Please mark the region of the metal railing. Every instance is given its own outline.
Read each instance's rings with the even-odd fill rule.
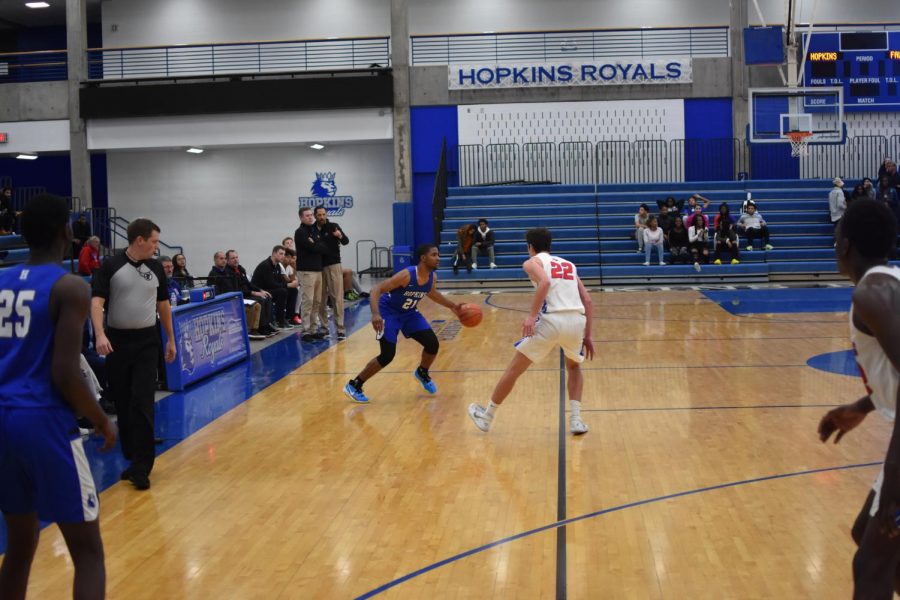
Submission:
[[[374,67],[385,68],[390,67],[390,38],[386,37],[256,42],[221,44],[109,48],[88,49],[88,80],[130,79],[202,76],[229,74],[297,72],[324,70],[365,69]]]
[[[435,177],[435,183],[433,191],[432,208],[433,230],[434,240],[439,241],[443,222],[444,211],[448,194],[447,150],[447,145],[446,138],[443,138],[441,148],[439,160]]]
[[[729,57],[729,28],[724,26],[674,28],[583,30],[530,32],[428,35],[411,36],[411,64],[415,66],[450,64],[472,62],[595,60],[611,57],[641,57],[666,56]]]
[[[66,80],[68,76],[67,55],[67,50],[47,50],[45,51],[6,53],[0,54],[0,83],[24,83]]]
[[[583,142],[469,145],[458,146],[460,186],[525,183],[603,184],[608,183],[664,183],[688,181],[732,181],[746,176],[764,178],[797,178],[797,169],[784,145],[746,145],[744,141],[736,138],[692,139]],[[900,155],[900,134],[888,138],[881,136],[857,136],[848,139],[846,145],[815,145],[810,147],[810,155],[799,160],[800,179],[829,179],[838,175],[851,179],[873,176],[884,157]]]

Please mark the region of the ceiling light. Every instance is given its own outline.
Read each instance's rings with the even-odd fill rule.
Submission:
[[[50,7],[50,4],[46,2],[28,2],[24,5],[29,8],[35,9],[42,8],[46,8]]]
[[[25,153],[21,153],[16,156],[17,159],[26,160],[35,160],[39,157],[35,154]]]
[[[310,144],[310,148],[316,150],[320,150],[324,149],[324,145],[317,143],[315,143],[311,145]]]
[[[187,149],[187,152],[193,154],[202,154],[205,150],[201,148],[192,147]]]

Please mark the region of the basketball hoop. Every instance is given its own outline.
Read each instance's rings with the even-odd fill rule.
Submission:
[[[791,156],[794,157],[808,156],[809,152],[809,142],[813,134],[809,131],[790,131],[785,134],[791,145]]]

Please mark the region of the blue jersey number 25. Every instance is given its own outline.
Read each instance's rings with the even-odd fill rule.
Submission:
[[[20,290],[17,295],[13,290],[0,290],[0,338],[26,338],[31,322],[31,308],[27,305],[35,299],[35,290]],[[19,319],[14,322],[11,318],[13,311]]]

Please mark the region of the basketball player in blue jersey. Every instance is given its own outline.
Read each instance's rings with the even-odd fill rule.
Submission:
[[[362,389],[364,383],[390,363],[395,356],[398,333],[402,332],[405,337],[414,339],[423,346],[420,365],[413,374],[429,394],[437,393],[437,389],[429,374],[428,370],[436,357],[440,344],[428,321],[418,312],[418,304],[425,297],[451,310],[458,316],[462,305],[453,303],[437,291],[437,278],[434,272],[438,267],[440,259],[437,246],[427,243],[416,250],[417,266],[411,266],[393,275],[390,279],[373,287],[370,298],[372,313],[372,324],[380,345],[380,354],[371,360],[357,377],[349,381],[344,388],[345,394],[353,401],[364,404],[369,402]]]
[[[895,221],[889,209],[883,203],[867,200],[856,200],[845,212],[836,231],[836,252],[839,269],[855,283],[850,313],[850,335],[867,394],[858,401],[831,410],[822,419],[817,430],[823,443],[836,431],[835,443],[862,422],[869,413],[876,410],[893,423],[893,431],[882,469],[851,531],[858,548],[853,561],[854,599],[891,599],[895,590],[900,591],[900,529],[897,522],[900,505],[900,437],[895,412],[900,398],[900,269],[888,266],[888,259],[894,248],[897,234]]]
[[[103,451],[114,447],[117,430],[98,405],[80,371],[79,360],[83,329],[90,308],[90,289],[82,279],[68,273],[59,265],[72,238],[67,205],[62,198],[45,194],[32,198],[24,209],[22,219],[23,233],[31,251],[27,263],[0,271],[0,507],[6,523],[8,546],[0,571],[0,599],[25,599],[30,570],[39,535],[39,520],[57,523],[68,547],[75,569],[73,596],[77,598],[103,598],[105,593],[105,572],[103,546],[98,522],[99,502],[76,422],[76,413],[88,418],[104,438]]]

